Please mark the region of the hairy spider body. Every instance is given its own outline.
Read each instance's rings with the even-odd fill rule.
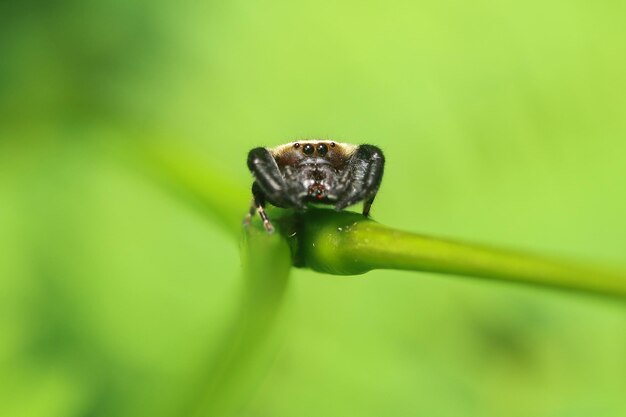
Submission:
[[[252,149],[248,155],[248,166],[255,179],[252,188],[253,200],[246,224],[257,210],[267,231],[272,233],[273,227],[264,210],[266,202],[278,207],[306,210],[308,203],[313,203],[334,205],[336,211],[360,201],[364,201],[363,215],[368,216],[370,208],[381,182],[384,168],[384,156],[380,149],[372,145],[358,145],[328,141],[307,140],[289,143],[272,148],[261,147]]]

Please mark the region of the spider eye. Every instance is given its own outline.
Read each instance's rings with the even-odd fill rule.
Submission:
[[[323,156],[322,157],[326,155],[328,151],[328,149],[327,145],[323,144],[319,144],[317,147],[317,151],[319,156]]]
[[[303,148],[303,152],[307,155],[312,155],[314,151],[314,147],[313,146],[309,144],[305,144]]]
[[[300,143],[297,142],[293,144],[294,149],[295,148],[299,148],[300,147]]]

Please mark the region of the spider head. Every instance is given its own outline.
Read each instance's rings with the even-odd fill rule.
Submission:
[[[300,164],[315,160],[329,162],[336,170],[341,170],[345,168],[349,159],[356,150],[357,146],[352,144],[321,140],[306,140],[293,142],[275,147],[270,149],[272,155],[281,170],[288,166],[296,167]]]

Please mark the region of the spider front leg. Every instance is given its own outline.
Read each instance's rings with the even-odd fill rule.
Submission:
[[[370,145],[361,145],[357,149],[349,161],[345,173],[340,180],[342,184],[339,199],[335,206],[335,210],[341,210],[361,200],[365,200],[363,208],[363,215],[368,217],[370,209],[382,180],[384,169],[384,156],[381,150],[377,147]]]
[[[272,154],[265,148],[255,148],[248,153],[248,166],[256,180],[253,185],[252,190],[254,199],[250,212],[243,223],[248,223],[255,211],[257,211],[262,220],[266,229],[270,234],[273,230],[273,227],[264,209],[266,201],[278,207],[304,209],[306,207],[302,196],[306,194],[301,185],[285,179],[280,170]]]
[[[248,214],[244,220],[244,225],[249,225],[252,217],[257,211],[260,217],[263,222],[264,227],[268,233],[273,233],[274,229],[272,224],[269,219],[265,210],[265,198],[262,191],[255,181],[252,186],[253,200]]]

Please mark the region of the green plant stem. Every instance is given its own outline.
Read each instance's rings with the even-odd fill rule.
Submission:
[[[225,417],[239,414],[262,377],[270,366],[275,353],[277,341],[273,336],[276,324],[283,302],[291,266],[291,257],[289,249],[284,239],[277,235],[268,235],[265,231],[250,227],[243,235],[241,248],[243,268],[244,286],[240,304],[233,324],[229,326],[229,333],[220,344],[220,349],[207,366],[205,373],[195,385],[199,389],[188,402],[191,409],[184,409],[180,415],[186,415],[198,417]]]
[[[355,213],[343,212],[338,213],[327,209],[314,209],[297,216],[291,224],[292,245],[297,263],[325,273],[344,275],[361,274],[374,269],[393,269],[434,272],[525,283],[598,293],[622,298],[626,296],[626,273],[543,256],[425,236],[386,227]]]
[[[243,273],[242,291],[236,311],[226,333],[217,344],[217,352],[209,357],[207,363],[200,366],[191,390],[174,414],[195,417],[225,417],[239,415],[261,377],[265,374],[277,350],[274,332],[284,299],[292,263],[290,250],[285,239],[278,234],[268,235],[261,225],[242,228],[243,215],[247,212],[251,198],[242,186],[215,169],[210,163],[189,152],[170,146],[166,143],[135,148],[134,161],[140,161],[140,167],[173,195],[215,220],[231,234],[243,236],[240,247]]]

